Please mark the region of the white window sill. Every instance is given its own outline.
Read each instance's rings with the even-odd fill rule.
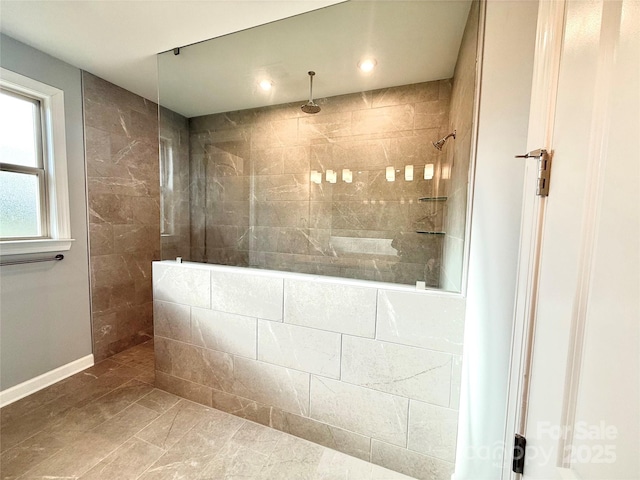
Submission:
[[[72,239],[42,239],[38,240],[26,240],[4,241],[0,241],[0,255],[5,256],[28,254],[33,254],[55,252],[66,251],[70,250],[72,243],[76,240]]]

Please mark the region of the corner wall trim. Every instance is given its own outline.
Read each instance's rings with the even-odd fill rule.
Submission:
[[[94,365],[94,355],[90,354],[31,379],[2,391],[0,391],[0,408],[4,407],[27,396],[47,387],[70,376]]]

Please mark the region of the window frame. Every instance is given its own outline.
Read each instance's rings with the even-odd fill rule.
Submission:
[[[48,201],[46,181],[46,175],[44,158],[45,152],[43,147],[44,135],[44,129],[42,109],[42,104],[40,99],[5,88],[1,83],[0,86],[0,92],[23,101],[31,102],[36,107],[37,117],[35,119],[36,151],[36,155],[37,167],[26,166],[8,162],[4,163],[0,162],[0,170],[20,174],[37,176],[39,188],[39,214],[38,218],[39,224],[39,235],[25,237],[0,237],[0,241],[8,241],[38,239],[44,239],[49,238],[49,228]]]
[[[0,88],[16,95],[32,98],[40,103],[40,123],[41,145],[40,158],[42,170],[10,164],[2,164],[3,170],[21,173],[38,174],[41,184],[41,236],[37,237],[0,239],[0,255],[4,256],[65,251],[69,250],[74,240],[71,236],[67,170],[64,95],[62,90],[0,67]]]

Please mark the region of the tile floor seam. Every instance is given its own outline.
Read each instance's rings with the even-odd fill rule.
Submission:
[[[50,455],[38,462],[36,462],[36,464],[32,467],[34,468],[47,460],[51,458],[59,452],[59,451],[63,449],[61,447],[60,449],[54,452]],[[15,478],[18,480],[19,478],[23,478],[24,476],[27,472],[25,472],[22,474]],[[13,447],[10,449],[6,451],[8,451],[17,447]],[[1,469],[1,464],[0,466],[0,471]]]
[[[88,472],[97,465],[112,454],[129,440],[133,436],[127,438],[121,443],[117,444],[113,449],[109,451],[103,456],[95,463],[90,465],[86,470],[77,475],[71,476],[78,479]],[[118,414],[116,414],[95,427],[89,430],[83,432],[79,431],[80,434],[85,434],[91,432],[105,423]],[[62,451],[71,446],[73,443],[72,441],[70,445],[66,445],[48,458],[51,458]],[[22,475],[25,476],[31,471],[38,467],[36,465],[31,468]],[[39,465],[45,462],[44,460],[38,464]]]
[[[236,429],[220,447],[219,449],[207,463],[203,466],[202,470],[198,474],[197,479],[202,478],[202,472],[206,471],[207,467],[213,463],[221,454],[225,446],[230,443],[235,435],[244,425],[247,421],[243,421]],[[214,410],[216,410],[212,408],[208,407]]]
[[[238,417],[208,405],[204,406],[196,402],[168,393],[155,387],[155,383],[148,384],[135,376],[114,387],[110,387],[109,391],[80,407],[71,407],[61,411],[59,418],[66,418],[71,408],[85,409],[87,416],[93,411],[101,421],[100,407],[111,408],[128,395],[103,398],[124,387],[138,384],[149,391],[126,402],[125,406],[85,432],[98,436],[106,424],[128,409],[133,408],[156,416],[148,420],[141,418],[144,425],[135,425],[131,432],[126,429],[116,429],[113,434],[105,437],[105,449],[97,452],[90,449],[78,456],[74,453],[75,430],[62,428],[61,432],[68,441],[63,441],[60,448],[34,464],[30,463],[26,471],[17,471],[16,479],[26,480],[29,473],[57,455],[73,474],[71,478],[79,479],[113,456],[112,461],[99,472],[94,471],[91,475],[110,480],[114,477],[113,471],[121,468],[120,459],[125,457],[142,471],[132,469],[130,478],[139,479],[146,476],[167,478],[173,471],[163,469],[160,459],[169,455],[182,452],[186,466],[190,465],[188,478],[195,480],[213,478],[207,470],[223,476],[236,472],[236,468],[250,468],[246,480],[265,480],[269,478],[306,478],[315,480],[339,473],[346,480],[365,480],[372,477],[374,464],[348,455],[247,418]],[[139,436],[146,429],[164,417],[166,422],[172,417],[164,414],[176,407],[174,422],[181,412],[185,412],[184,421],[175,428],[181,434],[171,438],[171,446],[159,446]],[[198,444],[184,438],[196,429],[200,429],[198,436],[212,435],[211,439],[218,448],[212,456],[199,457],[196,451],[190,451]],[[45,420],[40,426],[36,414],[33,425],[44,427],[4,451],[20,453],[18,446],[24,445],[26,460],[31,451],[26,447],[28,440],[47,431],[55,420]],[[138,375],[149,375],[150,365],[141,369],[133,366],[136,358],[146,362],[149,352],[133,347],[127,354],[131,362],[125,366],[142,372]],[[157,409],[146,406],[140,402],[157,390],[171,396],[158,395]],[[54,475],[64,473],[55,470],[64,464],[53,461],[42,470]],[[136,452],[124,447],[129,442],[139,442],[139,446],[146,446]],[[372,457],[373,440],[368,436],[359,434],[367,439],[369,461]],[[388,476],[375,478],[399,478],[400,474],[388,470]],[[41,409],[42,416],[50,415],[56,408]],[[250,425],[247,434],[235,438],[242,429]],[[60,398],[74,393],[70,392],[46,403],[54,402]],[[352,462],[363,462],[357,469]],[[259,461],[254,461],[257,453],[261,452]],[[203,463],[191,464],[199,458]],[[114,360],[112,365],[124,366]],[[157,471],[148,474],[158,464]],[[182,423],[185,427],[184,431],[180,431]],[[130,452],[133,457],[127,457]]]
[[[134,438],[143,442],[153,447],[158,448],[162,450],[166,453],[168,450],[153,444],[150,442],[138,436],[137,436],[139,432],[143,430],[152,422],[150,422],[130,438],[130,439]]]
[[[137,435],[141,431],[149,425],[149,423],[153,421],[162,414],[158,414],[158,416],[153,419],[127,438],[124,441],[120,446],[125,443],[129,440]],[[158,413],[148,408],[138,404],[135,401],[119,413],[123,412],[134,405],[136,405],[141,408],[148,410],[153,413]],[[88,431],[90,432],[95,430],[102,426],[105,423],[114,418],[119,414],[117,414],[99,425]]]
[[[169,450],[164,450],[163,448],[164,452],[158,459],[150,464],[142,473],[135,478],[135,480],[137,480],[143,477],[157,462],[167,454]],[[155,445],[151,444],[149,444],[158,448],[162,448]],[[143,441],[145,440],[141,439],[139,439]],[[148,443],[150,442],[145,442]]]
[[[168,452],[173,446],[179,442],[191,431],[192,431],[199,422],[197,422],[186,430],[171,446],[165,449],[163,446],[154,445]],[[152,424],[161,419],[163,415],[169,411],[170,409],[164,412],[147,424],[141,431],[152,425]],[[203,405],[192,401],[187,399],[181,398],[172,408],[176,406],[181,402],[187,402],[198,406],[199,407],[203,407]],[[163,442],[164,446],[164,442],[168,438],[171,428],[165,438]],[[178,412],[174,418],[172,422],[172,427],[177,415],[181,412]]]
[[[107,417],[101,422],[95,426],[84,432],[92,431],[110,420],[114,418],[132,405],[136,404],[139,399],[133,401],[112,415]],[[79,408],[79,410],[86,409],[99,400],[109,395],[122,387],[117,387],[104,395],[98,398]],[[76,408],[75,406],[71,408]],[[123,386],[127,384],[125,383]],[[133,381],[134,379],[130,380]],[[142,405],[139,406],[143,407]]]

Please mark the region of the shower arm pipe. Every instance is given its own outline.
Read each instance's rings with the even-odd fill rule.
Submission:
[[[456,136],[457,130],[454,130],[453,132],[447,135],[441,139],[435,142],[432,142],[432,145],[438,150],[442,150],[442,149],[448,138],[453,137],[455,140]]]
[[[309,72],[308,72],[310,79],[309,99],[309,103],[313,103],[313,78],[315,74],[315,72],[311,71]]]
[[[448,138],[453,137],[455,140],[456,136],[456,130],[453,131],[453,132],[445,136],[441,141],[446,141]]]

